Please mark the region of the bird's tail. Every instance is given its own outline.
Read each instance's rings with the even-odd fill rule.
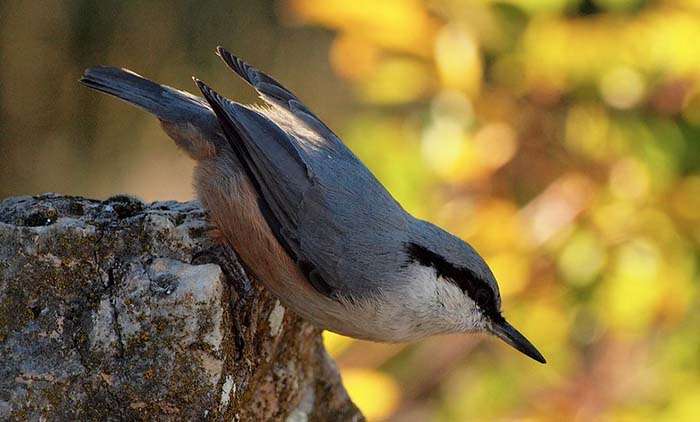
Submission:
[[[154,115],[161,120],[164,129],[179,146],[189,153],[193,158],[198,159],[209,156],[221,136],[218,122],[215,115],[205,100],[186,92],[164,85],[153,82],[129,70],[119,68],[98,66],[87,69],[79,82],[93,89],[112,95],[141,108]]]
[[[80,81],[84,85],[97,90],[117,97],[127,102],[135,105],[153,114],[163,121],[176,121],[194,114],[205,112],[211,113],[211,110],[206,102],[202,99],[186,92],[164,85],[153,82],[127,69],[100,66],[87,69]]]

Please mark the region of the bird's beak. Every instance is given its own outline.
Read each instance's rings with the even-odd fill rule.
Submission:
[[[545,359],[532,343],[517,330],[506,321],[504,320],[498,322],[493,322],[489,331],[490,331],[505,342],[529,357],[541,363],[546,363]]]

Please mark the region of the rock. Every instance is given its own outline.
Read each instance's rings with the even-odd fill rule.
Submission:
[[[197,203],[159,202],[147,205],[132,197],[118,196],[102,201],[48,194],[37,197],[16,197],[0,201],[0,420],[287,420],[291,421],[362,420],[362,415],[348,398],[335,367],[323,348],[319,330],[289,312],[254,280],[250,280],[234,256],[210,243],[205,213]]]

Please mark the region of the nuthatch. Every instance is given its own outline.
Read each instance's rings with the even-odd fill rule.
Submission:
[[[433,224],[412,217],[335,134],[292,93],[275,80],[219,47],[216,51],[229,68],[254,87],[266,104],[262,106],[246,106],[222,97],[200,80],[194,79],[205,99],[153,82],[125,69],[98,67],[88,69],[80,81],[87,86],[115,96],[156,115],[165,131],[197,164],[194,176],[196,192],[224,244],[233,248],[248,267],[283,304],[317,326],[351,337],[386,342],[403,342],[443,333],[490,332],[538,362],[546,363],[539,351],[502,316],[498,284],[484,260],[470,245]]]

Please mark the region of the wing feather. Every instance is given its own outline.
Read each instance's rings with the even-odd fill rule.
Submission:
[[[404,264],[396,261],[410,218],[371,173],[338,138],[292,93],[276,81],[219,47],[217,52],[231,69],[254,87],[270,108],[244,106],[224,98],[202,83],[197,82],[220,122],[227,139],[243,164],[260,197],[261,210],[276,237],[316,291],[334,299],[356,299],[371,295],[381,286],[393,283],[396,268]]]
[[[252,181],[261,198],[263,215],[276,237],[292,260],[296,263],[311,285],[319,292],[330,297],[335,297],[338,293],[323,277],[328,271],[319,270],[317,265],[303,253],[302,246],[298,236],[304,198],[307,192],[313,188],[314,182],[313,175],[289,135],[259,112],[224,98],[201,81],[195,80],[198,86],[219,120],[226,137],[244,165],[247,174]]]
[[[289,113],[296,119],[301,122],[316,135],[305,139],[297,137],[296,141],[311,142],[315,147],[319,147],[342,158],[355,158],[334,132],[329,128],[290,91],[273,78],[261,71],[219,46],[216,51],[229,68],[256,89],[261,98],[271,105],[278,107]],[[275,119],[274,114],[267,117]]]

